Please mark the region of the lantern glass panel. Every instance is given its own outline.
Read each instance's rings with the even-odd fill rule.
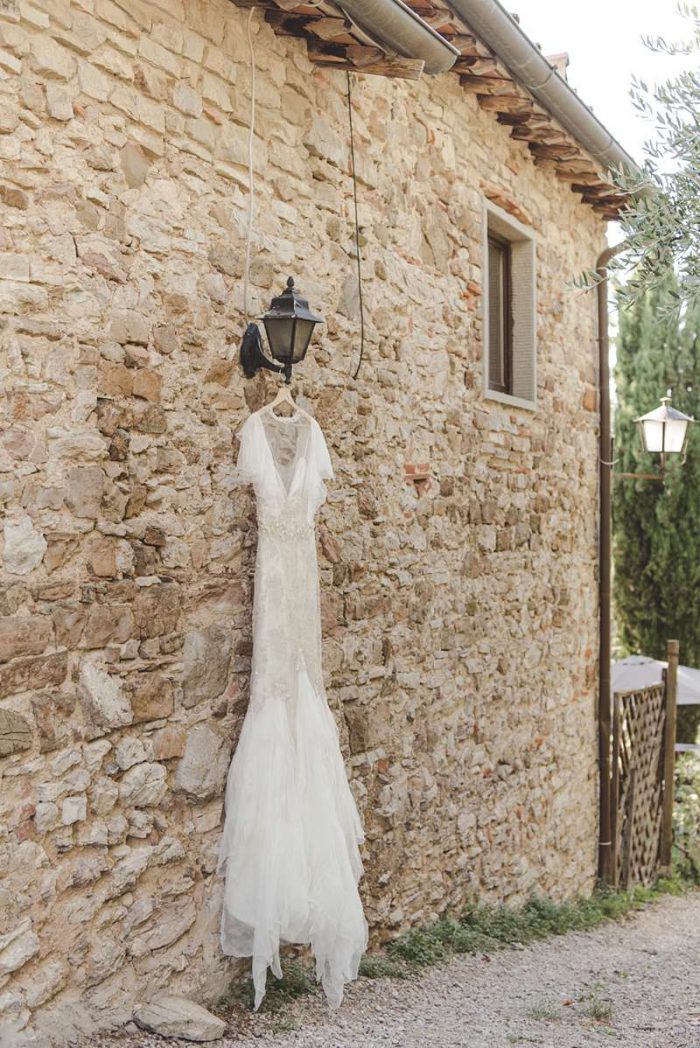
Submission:
[[[294,361],[292,353],[293,348],[294,330],[295,321],[293,317],[262,317],[273,358],[283,363],[290,363]]]
[[[640,423],[643,443],[646,451],[650,453],[662,453],[664,450],[664,423],[658,420],[646,419]]]
[[[297,318],[294,333],[294,341],[292,357],[292,362],[297,363],[302,360],[305,354],[312,334],[315,326],[314,321]]]
[[[665,441],[665,451],[671,453],[682,453],[685,441],[688,423],[684,420],[671,419],[666,422]]]

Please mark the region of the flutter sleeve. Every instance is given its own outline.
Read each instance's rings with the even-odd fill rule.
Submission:
[[[260,477],[262,450],[261,443],[257,429],[257,421],[254,415],[250,415],[237,432],[239,443],[239,449],[236,467],[236,482],[241,485],[254,483]]]
[[[314,418],[311,424],[312,433],[311,436],[311,451],[316,475],[321,481],[334,479],[333,469],[328,452],[328,446],[322,430],[318,422]]]

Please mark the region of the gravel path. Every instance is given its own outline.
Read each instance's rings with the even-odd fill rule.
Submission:
[[[700,1048],[700,897],[700,893],[665,898],[625,922],[608,924],[593,932],[568,934],[530,947],[500,951],[490,955],[460,956],[409,981],[361,979],[348,989],[341,1011],[331,1014],[320,997],[299,998],[277,1014],[232,1018],[231,1035],[216,1044],[221,1048],[412,1048],[508,1048],[512,1045],[539,1045],[548,1048],[593,1048],[613,1045],[634,1048]],[[164,1048],[165,1040],[138,1032],[89,1041],[92,1048]]]

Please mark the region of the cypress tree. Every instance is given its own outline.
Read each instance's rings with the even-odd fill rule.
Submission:
[[[700,668],[700,435],[691,428],[686,462],[673,455],[667,461],[665,482],[614,478],[613,513],[614,599],[618,637],[625,651],[664,660],[667,637],[679,638],[681,663]],[[659,457],[644,453],[634,419],[657,406],[660,397],[671,391],[673,406],[696,418],[700,418],[700,307],[689,307],[681,317],[671,308],[676,300],[675,286],[671,278],[620,310],[615,374],[618,400],[615,416],[615,472],[659,472]],[[700,724],[700,706],[678,707],[678,739],[694,743]]]

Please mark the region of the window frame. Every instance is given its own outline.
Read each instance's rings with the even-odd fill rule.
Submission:
[[[483,205],[482,258],[482,394],[485,399],[499,402],[532,412],[537,410],[537,315],[536,300],[537,278],[536,253],[537,241],[533,229],[518,220],[504,210],[485,198]],[[532,398],[515,395],[491,387],[489,376],[489,280],[488,275],[489,255],[488,244],[491,236],[509,243],[512,253],[514,244],[529,266],[531,277],[531,287],[526,289],[527,301],[521,299],[528,315],[525,319],[516,317],[515,298],[512,283],[510,293],[511,297],[512,321],[511,337],[514,344],[516,324],[520,327],[519,340],[527,339],[530,344],[532,364]],[[515,348],[512,343],[510,357],[512,370]],[[513,382],[513,369],[509,379]]]

